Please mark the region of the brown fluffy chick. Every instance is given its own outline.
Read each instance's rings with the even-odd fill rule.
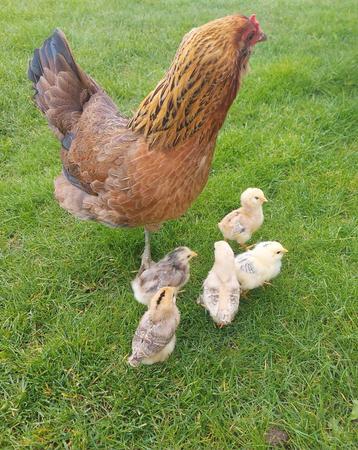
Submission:
[[[136,277],[131,283],[135,298],[139,302],[147,305],[155,293],[163,286],[173,286],[177,291],[185,285],[189,281],[190,275],[190,260],[197,255],[197,254],[187,247],[182,246],[175,249],[158,262],[157,263],[153,263],[145,270],[140,269]]]
[[[113,227],[131,227],[144,226],[146,231],[146,244],[143,260],[147,265],[150,261],[149,231],[158,228],[163,221],[180,217],[201,192],[207,182],[217,135],[236,96],[255,44],[266,39],[255,16],[232,15],[208,23],[192,30],[185,35],[168,71],[152,92],[145,98],[131,119],[124,117],[107,94],[76,62],[63,32],[57,29],[34,54],[29,66],[28,75],[33,84],[36,104],[45,115],[51,128],[61,143],[62,174],[55,179],[55,196],[62,207],[80,219],[94,220]]]
[[[172,287],[162,287],[154,296],[151,300],[148,311],[144,314],[135,333],[132,343],[132,354],[128,359],[128,363],[134,367],[139,365],[140,363],[148,365],[166,360],[173,351],[175,346],[176,338],[175,333],[180,321],[180,314],[176,304],[176,289]]]
[[[235,240],[243,247],[246,242],[251,238],[252,234],[260,228],[264,220],[263,210],[262,206],[267,200],[262,190],[257,188],[248,188],[242,193],[240,198],[241,202],[241,207],[238,209],[231,212],[224,217],[218,225],[219,228],[226,240]]]

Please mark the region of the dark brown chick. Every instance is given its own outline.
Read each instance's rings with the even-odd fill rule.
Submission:
[[[203,189],[207,181],[217,136],[240,86],[253,46],[266,38],[254,16],[233,15],[210,22],[189,32],[184,38],[167,73],[157,86],[143,101],[131,120],[125,118],[102,88],[77,65],[62,31],[58,30],[35,52],[29,67],[28,76],[33,83],[36,104],[46,116],[50,127],[62,143],[61,156],[64,171],[55,181],[55,195],[61,206],[77,217],[86,220],[94,220],[113,227],[131,227],[144,226],[146,231],[146,248],[142,262],[146,267],[150,262],[149,231],[158,228],[162,222],[179,217],[186,211]]]

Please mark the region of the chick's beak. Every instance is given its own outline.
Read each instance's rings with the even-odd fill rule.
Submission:
[[[263,202],[268,202],[268,199],[265,197],[262,198]]]
[[[197,257],[198,255],[196,252],[192,251],[191,254],[192,257]]]
[[[288,253],[288,250],[284,248],[281,250],[285,253]]]

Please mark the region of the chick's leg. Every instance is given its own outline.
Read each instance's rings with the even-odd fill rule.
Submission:
[[[240,246],[242,250],[247,251],[254,247],[254,244],[248,245],[247,245],[244,243],[239,243]]]
[[[241,242],[241,240],[240,236],[235,236],[235,239],[236,241],[239,245],[241,249],[241,250],[246,251],[247,249],[247,245],[243,242]]]
[[[144,251],[142,255],[141,265],[139,271],[139,273],[141,273],[145,270],[149,268],[152,262],[151,258],[150,239],[150,232],[146,229],[144,230],[145,234],[145,246]]]

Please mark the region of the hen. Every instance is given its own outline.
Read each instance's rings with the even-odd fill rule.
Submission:
[[[168,71],[153,91],[146,97],[130,120],[123,116],[103,89],[77,65],[62,30],[56,30],[34,54],[29,66],[28,74],[35,90],[34,100],[47,119],[50,127],[62,144],[61,153],[63,173],[55,179],[55,196],[62,207],[80,219],[94,220],[113,227],[145,227],[145,247],[141,266],[150,264],[150,232],[158,228],[162,222],[179,217],[186,211],[203,189],[207,181],[217,136],[238,90],[254,45],[267,39],[254,15],[249,18],[241,15],[234,15],[215,20],[195,29],[185,35]]]

